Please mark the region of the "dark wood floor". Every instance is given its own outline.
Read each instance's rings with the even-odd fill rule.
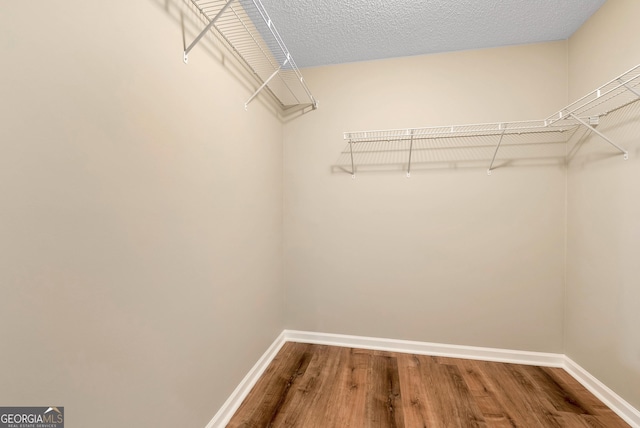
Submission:
[[[296,343],[286,343],[226,427],[301,427],[308,428],[353,427],[382,428],[387,427],[428,428],[471,427],[627,427],[629,426],[562,369],[498,363]]]

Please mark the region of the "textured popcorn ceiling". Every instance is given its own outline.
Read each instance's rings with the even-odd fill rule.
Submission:
[[[299,67],[304,67],[424,54],[550,41],[566,39],[604,4],[604,0],[347,0],[261,0]]]

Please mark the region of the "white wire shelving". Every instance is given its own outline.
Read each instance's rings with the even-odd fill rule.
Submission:
[[[184,51],[184,63],[188,62],[190,52],[208,32],[215,31],[231,51],[240,59],[255,78],[259,86],[245,103],[245,109],[261,91],[268,91],[278,102],[283,110],[298,106],[317,108],[317,100],[313,97],[292,57],[260,0],[190,0],[208,24]]]
[[[497,155],[506,139],[527,138],[527,144],[536,144],[566,143],[580,127],[596,134],[622,154],[628,160],[628,152],[596,128],[601,118],[628,105],[640,100],[640,64],[543,120],[474,124],[383,130],[344,132],[344,139],[348,141],[348,150],[343,152],[351,166],[350,174],[354,177],[357,169],[356,156],[366,152],[379,151],[381,146],[387,145],[388,151],[406,152],[407,156],[403,162],[407,165],[407,176],[411,175],[412,157],[421,143],[420,150],[451,150],[474,147],[487,147],[487,141],[493,141],[493,153],[487,172],[489,176],[493,170]],[[361,151],[358,147],[366,145],[370,147]],[[446,145],[447,139],[456,143]],[[399,144],[403,144],[403,148],[398,150]]]

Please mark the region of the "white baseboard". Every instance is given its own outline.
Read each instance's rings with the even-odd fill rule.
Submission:
[[[640,412],[564,354],[560,354],[443,344],[402,340],[312,332],[289,330],[284,330],[245,377],[205,428],[222,428],[226,425],[285,342],[307,343],[377,350],[456,358],[563,368],[605,404],[634,428],[640,428]]]
[[[640,428],[640,412],[632,406],[621,397],[567,356],[565,356],[565,364],[563,367],[566,371],[599,399],[630,425],[635,428]]]
[[[238,409],[243,401],[279,351],[286,341],[285,336],[283,331],[270,346],[240,383],[205,428],[224,428]]]
[[[479,360],[553,367],[564,367],[564,354],[559,354],[525,351],[443,344],[402,340],[333,334],[285,330],[284,335],[286,341],[368,349],[425,355]]]

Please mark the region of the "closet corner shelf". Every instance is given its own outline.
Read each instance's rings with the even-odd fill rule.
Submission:
[[[269,92],[277,101],[283,110],[295,107],[310,107],[315,110],[319,104],[312,95],[292,57],[260,0],[190,0],[208,23],[202,31],[184,51],[184,63],[188,62],[189,53],[210,30],[215,30],[230,50],[238,57],[257,80],[259,87],[245,103],[245,108],[263,90]]]
[[[415,141],[457,138],[495,137],[497,141],[491,162],[486,173],[491,175],[497,155],[505,135],[545,134],[554,133],[565,144],[578,128],[583,127],[599,136],[622,154],[627,161],[629,153],[595,128],[600,118],[640,100],[640,64],[631,69],[543,120],[458,125],[418,128],[348,132],[344,132],[344,139],[348,141],[351,164],[351,175],[355,177],[356,167],[353,154],[353,145],[359,143],[380,143],[405,142],[409,144],[407,170],[407,177],[411,172],[411,157]]]

